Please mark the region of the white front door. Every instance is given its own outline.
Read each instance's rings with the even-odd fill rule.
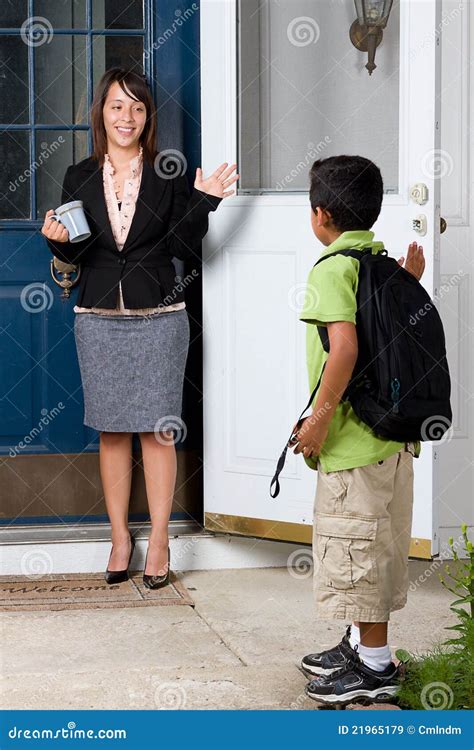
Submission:
[[[305,359],[304,324],[298,320],[306,279],[322,248],[311,232],[308,173],[314,160],[338,154],[359,154],[372,159],[381,168],[385,189],[383,209],[373,229],[393,257],[400,257],[414,239],[423,244],[427,263],[423,283],[432,296],[439,283],[439,182],[436,175],[439,156],[439,3],[435,0],[405,0],[394,5],[375,59],[377,67],[370,77],[366,68],[367,54],[353,47],[348,32],[355,17],[354,2],[316,2],[312,0],[203,0],[201,4],[202,122],[202,161],[205,174],[224,161],[237,162],[240,176],[238,195],[224,201],[214,216],[203,249],[204,411],[204,486],[206,527],[268,537],[309,541],[317,473],[307,468],[301,456],[289,452],[278,499],[270,498],[269,486],[279,454],[309,395]],[[436,521],[433,502],[437,481],[437,461],[431,444],[423,443],[421,456],[415,463],[415,509],[412,536],[420,556],[436,551]],[[428,202],[419,206],[410,197],[410,188],[420,182],[428,188]],[[426,218],[426,234],[420,238],[411,225],[420,213]]]
[[[469,123],[474,123],[474,77],[471,70],[474,56],[474,3],[459,3],[455,0],[443,0],[443,16],[441,102],[442,111],[440,176],[442,216],[447,220],[447,230],[441,237],[441,281],[439,293],[440,307],[446,331],[448,358],[452,382],[453,429],[438,448],[440,472],[439,492],[435,500],[438,508],[439,530],[439,553],[445,555],[448,548],[448,539],[452,536],[459,549],[461,523],[471,526],[471,538],[474,528],[474,506],[472,489],[474,485],[474,402],[473,395],[474,349],[473,271],[474,265],[474,129]]]

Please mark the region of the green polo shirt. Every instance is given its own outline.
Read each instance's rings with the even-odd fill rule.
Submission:
[[[316,325],[323,326],[330,322],[347,321],[356,324],[358,273],[360,263],[357,259],[340,255],[329,259],[313,268],[308,275],[304,306],[299,319],[306,323],[306,355],[310,393],[317,383],[328,355],[323,349]],[[323,445],[319,458],[323,471],[328,472],[364,466],[386,458],[400,450],[405,444],[376,437],[368,426],[359,420],[347,400],[338,404],[330,424],[327,437]],[[322,257],[337,250],[350,248],[359,249],[371,247],[374,254],[385,248],[381,241],[373,241],[374,231],[345,231],[321,253]],[[305,461],[311,469],[316,469],[316,459],[305,457]],[[419,455],[420,447],[419,442],[415,446],[415,455]]]

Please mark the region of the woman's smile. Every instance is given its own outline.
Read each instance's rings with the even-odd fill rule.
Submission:
[[[134,127],[130,127],[116,126],[116,128],[120,134],[126,136],[130,135],[134,132],[135,128]]]

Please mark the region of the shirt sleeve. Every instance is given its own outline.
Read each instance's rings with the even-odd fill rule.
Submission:
[[[190,259],[196,252],[200,243],[208,231],[209,223],[208,215],[211,211],[215,211],[223,199],[218,197],[207,194],[193,187],[190,192],[186,176],[175,177],[173,186],[174,192],[172,212],[166,239],[168,250],[172,256],[182,260]]]
[[[304,322],[323,326],[330,322],[345,321],[356,324],[357,301],[356,297],[358,281],[358,272],[350,258],[341,255],[331,257],[317,265],[310,272],[305,293],[304,306],[299,318]]]

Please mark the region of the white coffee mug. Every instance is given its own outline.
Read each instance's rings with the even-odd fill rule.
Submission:
[[[69,235],[69,241],[72,243],[83,241],[91,236],[91,232],[83,209],[83,202],[79,200],[75,200],[64,204],[55,210],[55,214],[48,218],[57,220],[64,225],[68,231]]]

